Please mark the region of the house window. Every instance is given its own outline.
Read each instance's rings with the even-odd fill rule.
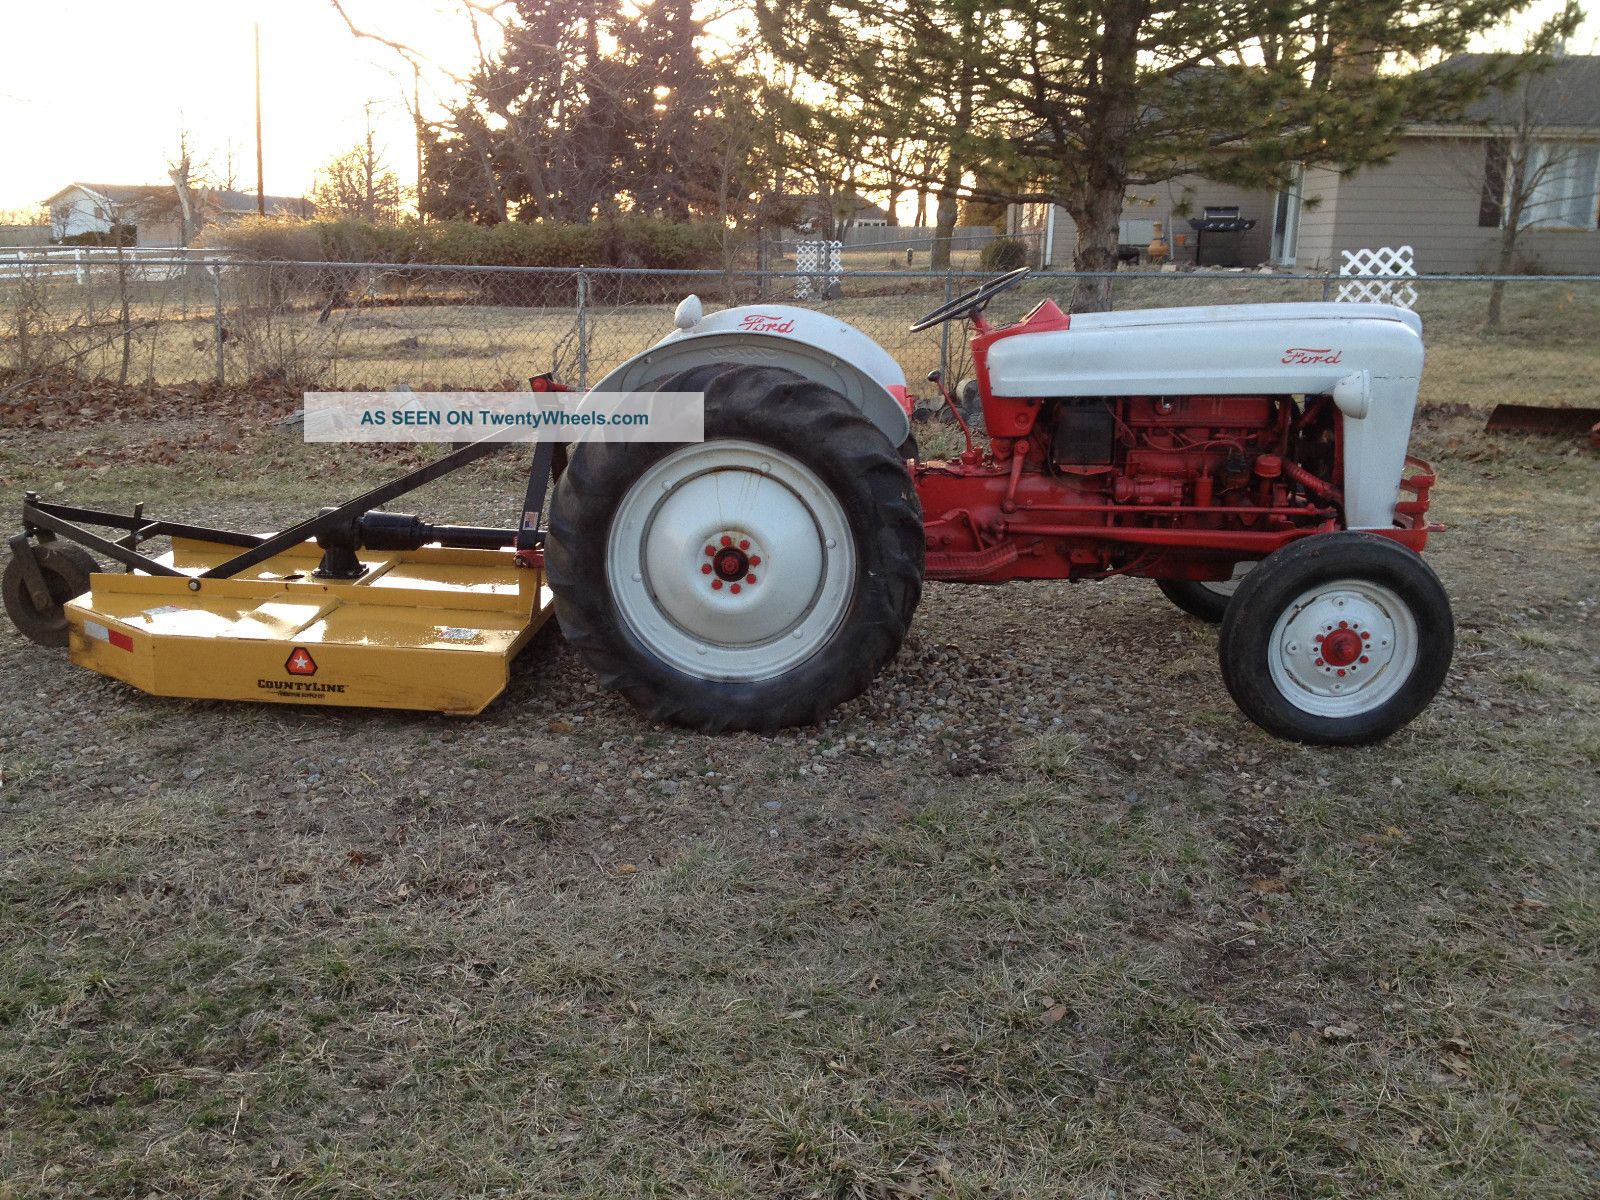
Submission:
[[[1521,222],[1522,228],[1562,228],[1595,229],[1600,215],[1600,143],[1549,141],[1535,143],[1530,147],[1524,175],[1525,200]]]

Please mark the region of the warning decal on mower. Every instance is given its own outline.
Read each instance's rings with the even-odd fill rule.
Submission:
[[[311,654],[302,647],[295,647],[285,663],[285,669],[289,674],[299,676],[313,676],[317,670],[317,666]]]

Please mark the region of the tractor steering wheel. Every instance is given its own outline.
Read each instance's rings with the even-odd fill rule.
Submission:
[[[1030,273],[1031,267],[1020,267],[977,287],[945,303],[911,325],[909,331],[921,331],[950,320],[974,316],[982,312],[992,298],[1018,285],[1024,277]]]

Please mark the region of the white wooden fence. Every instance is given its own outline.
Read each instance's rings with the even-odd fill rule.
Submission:
[[[0,278],[70,278],[79,285],[90,282],[95,268],[115,267],[121,255],[121,260],[130,273],[141,279],[171,279],[180,276],[190,265],[226,257],[223,251],[191,248],[159,247],[114,247],[45,246],[0,249]]]

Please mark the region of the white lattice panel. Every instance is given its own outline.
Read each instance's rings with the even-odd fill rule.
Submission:
[[[823,241],[796,243],[796,271],[801,274],[795,281],[794,298],[806,299],[815,294],[825,298],[831,289],[839,284],[842,271],[842,241]]]
[[[1336,299],[1341,302],[1373,302],[1393,304],[1410,310],[1419,296],[1415,288],[1410,282],[1393,282],[1417,277],[1413,247],[1406,245],[1398,247],[1365,248],[1352,251],[1342,251],[1341,276],[1390,276],[1394,279],[1353,279],[1340,284]]]

